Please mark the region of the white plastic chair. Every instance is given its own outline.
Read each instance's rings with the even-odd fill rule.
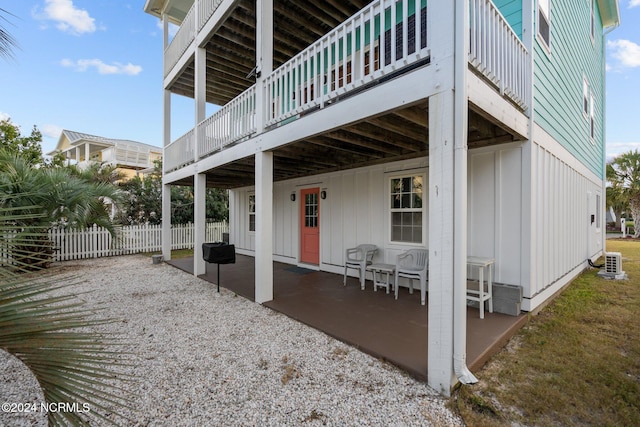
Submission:
[[[420,279],[421,299],[421,304],[425,306],[426,300],[426,285],[428,274],[429,253],[427,249],[411,249],[397,256],[395,271],[395,299],[398,299],[399,277],[410,278],[410,293],[413,293],[413,279]]]
[[[365,290],[365,275],[367,266],[372,264],[373,255],[377,252],[377,246],[370,244],[361,244],[354,248],[350,248],[346,250],[345,261],[345,266],[343,282],[343,286],[346,286],[347,270],[349,268],[358,270],[362,290]]]

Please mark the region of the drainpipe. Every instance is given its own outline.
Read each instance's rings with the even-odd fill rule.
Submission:
[[[454,255],[453,330],[453,362],[454,372],[459,382],[463,384],[477,383],[477,379],[468,369],[466,363],[466,334],[467,330],[466,311],[466,291],[467,287],[466,278],[467,238],[467,185],[468,167],[467,163],[468,109],[467,80],[469,41],[469,0],[457,0],[455,4],[455,50],[454,65],[455,69],[454,108]]]

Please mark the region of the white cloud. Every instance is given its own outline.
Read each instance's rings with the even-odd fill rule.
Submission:
[[[96,31],[95,19],[91,17],[87,11],[82,9],[75,7],[72,0],[45,0],[44,13],[37,16],[41,19],[51,20],[56,22],[56,26],[59,30],[73,34],[78,35],[85,33],[91,33]]]
[[[59,138],[61,134],[63,129],[59,126],[50,124],[44,124],[40,129],[41,132],[44,137],[53,138]]]
[[[631,8],[638,6],[640,6],[640,0],[630,0],[629,3],[628,7]]]
[[[0,111],[0,121],[10,120],[10,115],[6,113]]]
[[[640,45],[628,40],[623,39],[608,41],[607,46],[611,51],[611,56],[619,61],[620,65],[623,67],[631,68],[640,67]]]
[[[621,154],[636,150],[640,151],[640,142],[617,142],[612,143],[606,143],[606,157],[607,161],[611,161],[614,158]]]
[[[84,72],[91,68],[95,68],[99,74],[115,74],[136,75],[143,71],[141,66],[130,64],[132,63],[124,64],[119,63],[107,64],[99,59],[82,59],[75,61],[64,59],[60,62],[63,67],[73,68],[77,71]]]

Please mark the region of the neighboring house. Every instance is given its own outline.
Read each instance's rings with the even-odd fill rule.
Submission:
[[[369,242],[381,248],[374,261],[393,263],[398,253],[419,246],[430,250],[429,287],[428,381],[447,395],[456,381],[475,381],[466,368],[466,256],[471,255],[495,259],[495,282],[523,287],[522,310],[533,312],[604,253],[605,109],[605,31],[620,24],[616,0],[474,0],[442,1],[410,0],[342,1],[272,0],[146,0],[145,11],[164,21],[164,219],[170,210],[170,184],[194,185],[196,220],[194,272],[201,275],[206,269],[201,254],[205,224],[204,209],[206,185],[230,189],[230,239],[239,253],[256,256],[256,302],[273,300],[273,260],[341,273],[346,248]],[[181,138],[170,141],[171,93],[195,98],[195,127]],[[163,256],[170,258],[169,223],[164,223]],[[169,45],[168,23],[181,26]],[[222,106],[215,114],[206,118],[206,104]]]
[[[117,171],[121,173],[124,179],[129,179],[139,174],[147,173],[153,169],[155,161],[162,159],[162,148],[134,141],[108,138],[67,130],[63,130],[56,147],[49,155],[54,155],[58,153],[63,153],[69,162],[77,164],[82,167],[92,162],[104,163],[115,166]]]

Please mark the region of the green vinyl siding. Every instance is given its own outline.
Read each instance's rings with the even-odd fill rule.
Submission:
[[[494,0],[494,4],[505,18],[511,27],[518,37],[522,40],[522,0]]]
[[[550,11],[550,50],[546,49],[537,38],[534,44],[534,104],[535,122],[540,126],[599,177],[604,177],[603,159],[604,155],[604,41],[600,16],[596,8],[596,34],[593,42],[590,33],[590,0],[551,0]],[[595,119],[595,135],[593,143],[590,136],[590,123],[589,116],[585,116],[583,106],[583,83],[585,77],[588,81],[590,94],[594,95]]]

